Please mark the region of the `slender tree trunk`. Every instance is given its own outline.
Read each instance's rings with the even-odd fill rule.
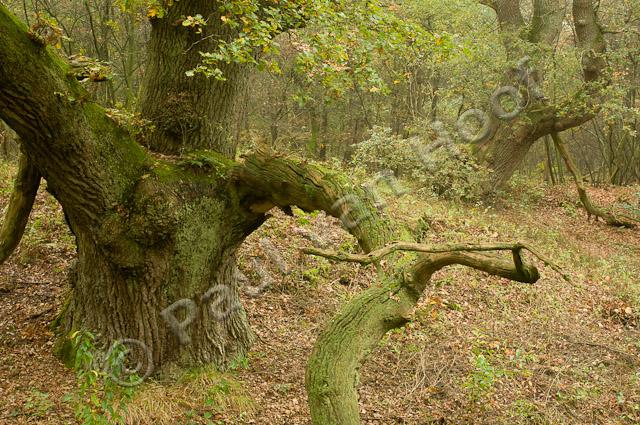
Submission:
[[[555,186],[557,183],[554,170],[553,163],[552,153],[550,144],[549,137],[545,137],[545,143],[544,141],[545,151],[545,159],[546,161],[545,166],[547,182],[548,183]]]
[[[327,149],[329,141],[329,110],[325,101],[324,103],[323,101],[321,131],[319,151],[318,156],[321,161],[327,160]]]
[[[318,109],[315,101],[311,101],[308,107],[308,111],[310,127],[311,132],[310,137],[306,145],[306,151],[308,155],[312,158],[316,157],[318,150],[319,141],[320,135],[320,125],[318,121]]]
[[[0,230],[0,264],[8,258],[18,245],[21,239],[27,224],[29,215],[36,197],[40,183],[41,177],[39,173],[25,155],[21,155],[18,166],[18,171],[14,186],[14,190],[10,199]]]

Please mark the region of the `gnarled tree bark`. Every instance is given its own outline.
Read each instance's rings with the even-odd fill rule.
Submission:
[[[211,362],[222,365],[249,348],[252,336],[244,311],[239,305],[235,277],[235,252],[245,237],[264,221],[266,215],[244,210],[237,202],[236,190],[228,181],[227,174],[234,164],[219,154],[212,153],[207,156],[205,170],[190,166],[188,161],[165,161],[157,159],[140,147],[130,135],[107,116],[103,108],[92,102],[84,89],[69,73],[69,67],[54,51],[29,37],[27,28],[12,17],[5,7],[0,7],[0,115],[19,135],[32,167],[46,179],[49,190],[62,205],[78,246],[77,261],[70,274],[71,294],[58,324],[62,334],[60,353],[67,357],[69,345],[63,335],[78,329],[87,329],[99,334],[106,347],[116,340],[137,339],[153,354],[147,368],[158,368],[170,361],[192,364]],[[196,311],[188,329],[188,343],[168,327],[160,312],[185,298],[195,303]],[[220,317],[207,306],[213,305],[229,314]],[[206,295],[211,288],[218,288],[216,293]]]
[[[174,361],[183,365],[214,363],[222,366],[249,349],[253,336],[239,300],[234,255],[244,239],[267,219],[270,208],[296,205],[305,210],[323,210],[341,219],[367,253],[401,236],[401,230],[382,219],[371,196],[338,173],[300,161],[260,154],[249,156],[241,164],[229,159],[234,149],[213,145],[219,152],[197,152],[190,157],[167,159],[145,150],[95,103],[69,72],[69,67],[52,49],[33,40],[26,29],[0,3],[0,116],[19,134],[24,152],[29,157],[27,181],[32,183],[39,174],[47,181],[48,188],[62,206],[78,245],[77,261],[70,273],[71,295],[58,324],[62,334],[60,353],[69,356],[67,334],[84,328],[98,334],[106,348],[115,341],[137,341],[146,353],[140,353],[144,374]],[[401,270],[348,305],[322,336],[310,364],[318,366],[308,373],[311,405],[315,423],[350,424],[357,419],[354,373],[370,348],[388,330],[405,322],[433,271],[450,264],[464,264],[518,280],[534,282],[538,272],[522,263],[519,249],[514,248],[514,266],[476,253],[445,253],[420,256],[410,269]],[[193,41],[168,21],[154,23],[156,47],[170,46],[168,56],[157,55],[152,72],[161,73],[163,61],[174,60],[181,65],[165,68],[172,76],[157,76],[172,88],[164,94],[148,80],[151,98],[164,108],[171,108],[171,98],[188,89],[209,98],[208,88],[193,87],[180,76],[194,64],[175,55]],[[160,129],[150,147],[163,152],[180,152],[187,136],[188,148],[205,148],[215,130],[205,126],[206,118],[185,134],[172,125]],[[175,2],[177,12],[190,13],[192,6],[213,7],[198,0]],[[182,97],[189,111],[197,110],[199,97]],[[18,202],[16,217],[23,221],[28,203]],[[212,92],[233,102],[234,93],[219,88]],[[155,119],[152,105],[147,105],[149,117]],[[330,370],[333,363],[345,368]]]
[[[149,148],[154,151],[173,155],[200,149],[209,149],[221,153],[230,158],[235,156],[237,142],[233,137],[233,123],[238,111],[238,102],[242,95],[247,74],[244,66],[237,64],[219,64],[226,80],[221,81],[198,74],[191,77],[184,74],[201,64],[202,58],[200,52],[215,51],[220,39],[228,41],[237,33],[222,21],[218,3],[206,0],[178,1],[168,8],[164,17],[151,19],[151,37],[148,50],[141,104],[143,116],[151,121],[155,127],[155,131],[147,137]],[[200,28],[201,34],[193,28],[181,26],[182,19],[198,14],[207,21],[207,25]]]

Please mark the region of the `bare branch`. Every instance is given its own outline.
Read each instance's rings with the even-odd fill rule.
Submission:
[[[507,251],[512,251],[517,272],[522,272],[524,267],[520,252],[524,250],[528,251],[544,263],[562,276],[565,280],[570,281],[570,277],[566,274],[555,264],[534,249],[522,243],[471,244],[456,244],[437,246],[432,246],[414,243],[404,242],[393,242],[380,249],[371,252],[367,254],[353,254],[320,249],[316,248],[303,248],[301,252],[311,255],[319,256],[337,261],[359,263],[365,265],[373,263],[397,251],[408,251],[434,254],[439,253],[468,252]]]
[[[475,252],[441,252],[422,255],[408,273],[400,273],[395,278],[380,285],[375,285],[348,303],[320,335],[308,364],[306,381],[313,424],[330,424],[353,425],[360,424],[358,397],[356,387],[358,380],[358,369],[369,353],[379,345],[381,339],[389,330],[400,327],[409,320],[433,273],[449,265],[459,264],[525,283],[534,283],[539,277],[537,268],[523,264],[520,251],[525,248],[520,244],[496,244],[492,248],[512,250],[515,264]],[[376,251],[370,256],[343,254],[336,257],[368,262],[372,259],[403,247],[420,251],[440,251],[440,248],[421,247],[415,244],[396,243]],[[461,249],[491,250],[488,245],[481,246],[461,245]]]

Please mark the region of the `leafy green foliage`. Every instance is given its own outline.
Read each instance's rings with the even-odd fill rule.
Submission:
[[[369,138],[366,140],[357,144],[351,160],[353,166],[361,166],[372,172],[387,170],[392,170],[397,176],[409,176],[413,175],[423,166],[413,147],[421,141],[416,137],[409,139],[404,139],[398,135],[392,134],[391,128],[374,127]]]
[[[86,425],[102,425],[123,424],[124,420],[120,410],[125,402],[131,399],[134,391],[132,387],[124,387],[118,384],[114,377],[121,375],[125,368],[124,359],[126,352],[126,348],[119,344],[114,345],[102,363],[97,355],[98,350],[95,345],[96,337],[88,331],[76,331],[70,337],[75,352],[74,365],[77,376],[77,391],[68,398],[73,403],[76,418]],[[129,379],[134,381],[137,377],[130,374]],[[104,367],[100,368],[101,362]]]
[[[432,152],[426,157],[420,154],[419,146],[427,146],[432,142],[427,134],[406,139],[392,134],[390,129],[375,127],[370,138],[360,143],[356,147],[352,160],[352,165],[363,167],[370,172],[377,172],[387,170],[392,170],[396,176],[408,178],[414,182],[418,189],[425,190],[442,198],[467,201],[477,200],[483,192],[483,186],[488,178],[489,174],[488,170],[478,165],[467,146],[458,144],[454,149],[443,147]]]
[[[298,67],[308,79],[320,81],[334,97],[341,96],[351,90],[361,90],[368,93],[391,94],[393,84],[398,84],[407,77],[401,69],[386,78],[382,71],[388,70],[393,61],[414,62],[427,57],[438,58],[445,57],[452,48],[452,41],[448,34],[434,35],[423,26],[409,18],[398,15],[400,8],[395,4],[385,5],[374,2],[340,2],[325,10],[317,19],[310,22],[308,30],[300,34],[293,44],[298,52]]]
[[[258,2],[251,0],[224,1],[219,7],[220,18],[225,33],[235,34],[229,38],[220,37],[217,41],[217,50],[201,52],[203,64],[188,72],[187,75],[198,73],[221,80],[226,79],[220,67],[223,63],[250,64],[256,65],[261,69],[267,69],[276,72],[280,71],[277,62],[266,55],[279,53],[278,44],[275,40],[276,36],[289,29],[301,26],[314,14],[320,13],[318,7],[322,2],[299,0]],[[200,18],[196,21],[199,29],[208,23]],[[182,23],[195,21],[195,17],[187,17]]]
[[[472,356],[471,360],[474,365],[474,369],[472,373],[463,385],[468,391],[470,397],[477,402],[492,390],[497,380],[504,375],[504,371],[493,366],[485,355],[481,353]]]
[[[459,144],[457,152],[452,152],[448,150],[439,150],[434,154],[435,167],[432,173],[427,172],[420,175],[414,175],[423,186],[443,199],[458,200],[470,202],[481,200],[489,180],[490,170],[479,164],[473,155],[469,146]]]
[[[220,65],[233,63],[257,65],[260,69],[281,72],[277,59],[280,52],[280,43],[276,36],[290,30],[292,44],[296,51],[298,68],[308,79],[320,81],[336,97],[355,88],[372,93],[389,94],[390,90],[379,70],[397,57],[408,62],[428,56],[445,56],[454,47],[448,34],[433,35],[418,23],[398,14],[399,8],[396,4],[386,5],[376,2],[319,1],[297,0],[258,2],[251,0],[235,0],[222,3],[219,8],[221,24],[234,36],[229,38],[219,37],[215,51],[202,51],[202,64],[186,74],[190,76],[199,73],[222,80],[226,79]],[[185,17],[181,24],[201,32],[204,25],[214,25],[197,15]],[[391,80],[396,84],[405,77],[400,73]]]

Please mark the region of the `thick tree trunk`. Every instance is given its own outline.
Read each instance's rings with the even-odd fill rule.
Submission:
[[[141,102],[142,114],[153,122],[156,130],[147,138],[150,150],[168,154],[178,154],[199,149],[209,149],[223,154],[231,158],[235,156],[236,142],[233,137],[234,121],[238,112],[238,104],[241,99],[247,75],[243,66],[232,64],[220,64],[226,80],[222,81],[200,75],[189,77],[185,73],[201,64],[201,51],[215,51],[218,39],[228,39],[233,35],[220,18],[218,3],[205,0],[177,1],[167,11],[167,15],[161,19],[151,19],[152,27]],[[208,23],[199,35],[194,28],[181,26],[181,18],[202,14]]]
[[[500,187],[508,181],[524,159],[536,140],[532,134],[532,129],[526,118],[522,120],[517,119],[513,122],[501,127],[490,141],[480,148],[479,155],[481,162],[492,170],[491,187],[496,188]]]
[[[264,220],[261,216],[245,214],[230,202],[215,196],[214,190],[203,190],[193,185],[179,185],[174,181],[162,182],[163,177],[155,170],[137,185],[134,197],[128,203],[128,218],[123,222],[122,217],[110,217],[99,235],[77,233],[78,259],[70,278],[72,293],[62,321],[64,334],[79,329],[89,329],[100,334],[104,341],[137,340],[154,363],[145,366],[144,374],[169,362],[191,365],[212,363],[223,366],[230,360],[247,352],[253,337],[244,311],[239,301],[235,253],[244,238]],[[181,196],[174,195],[177,187]],[[127,235],[121,233],[125,227]]]
[[[151,157],[97,105],[91,102],[86,92],[67,72],[68,68],[51,49],[32,40],[25,29],[0,4],[0,117],[16,130],[34,168],[47,180],[47,186],[61,204],[78,245],[78,259],[70,274],[71,296],[57,324],[62,333],[60,353],[69,357],[68,332],[84,329],[97,333],[105,349],[117,341],[136,346],[143,376],[171,361],[186,365],[212,362],[221,365],[247,350],[253,337],[238,299],[235,278],[235,253],[242,241],[265,220],[271,207],[296,205],[305,210],[322,209],[340,218],[366,251],[388,239],[386,226],[376,219],[378,212],[373,200],[357,201],[365,192],[360,188],[352,188],[347,179],[317,167],[280,158],[249,157],[240,165],[217,153],[199,152],[195,157],[172,161]]]

